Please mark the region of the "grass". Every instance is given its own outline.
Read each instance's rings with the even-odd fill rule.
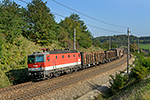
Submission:
[[[133,83],[134,80],[131,80],[129,85],[123,89],[119,91],[113,95],[110,91],[111,90],[107,90],[103,93],[98,96],[95,100],[150,100],[150,75],[147,77],[142,81],[138,83]]]
[[[140,48],[143,49],[149,49],[150,51],[150,44],[139,44]]]

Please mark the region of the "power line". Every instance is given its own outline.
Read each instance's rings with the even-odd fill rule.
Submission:
[[[29,4],[27,2],[23,0],[18,0],[27,4]]]
[[[85,24],[94,28],[95,28],[106,31],[116,33],[124,33],[126,32],[122,32],[110,30],[98,27],[93,25],[87,24]],[[62,15],[54,12],[51,12],[57,15],[65,18],[66,17]],[[19,1],[29,4],[28,3],[22,0]],[[87,14],[87,16],[88,16],[88,15]],[[92,18],[92,17],[91,16],[91,18]],[[73,20],[73,19],[72,18],[72,20]]]
[[[98,27],[93,25],[87,24],[85,24],[94,28],[95,28],[106,31],[116,33],[125,33],[127,32],[122,32],[110,30]]]
[[[64,7],[76,12],[82,15],[97,21],[111,26],[122,28],[126,28],[126,27],[113,24],[106,22],[103,21],[90,16],[80,12],[69,7],[54,0],[51,0],[54,2]]]
[[[127,32],[122,32],[110,30],[103,28],[98,27],[93,25],[87,24],[85,24],[91,27],[95,28],[106,31],[116,33],[125,33]],[[66,17],[62,15],[54,12],[51,12],[57,15],[65,18]],[[72,20],[73,20],[73,19],[72,18]]]

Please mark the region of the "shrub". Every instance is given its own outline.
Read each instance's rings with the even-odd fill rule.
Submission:
[[[142,64],[142,65],[150,70],[150,57],[149,57],[143,61]]]
[[[114,93],[123,88],[126,84],[128,80],[127,75],[126,73],[123,77],[122,72],[118,74],[116,73],[115,77],[114,77],[111,75],[110,74],[111,80],[109,80],[109,82],[111,85],[110,90],[111,88],[112,93]]]
[[[145,67],[141,65],[136,65],[135,67],[131,69],[130,78],[135,78],[136,80],[136,82],[138,82],[144,79],[144,78],[148,73],[148,68]]]

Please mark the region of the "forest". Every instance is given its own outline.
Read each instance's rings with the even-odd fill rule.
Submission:
[[[77,37],[76,39],[77,43],[82,47],[87,48],[91,46],[92,44],[92,39],[91,41],[92,36],[90,32],[87,28],[87,27],[82,20],[81,21],[79,15],[73,13],[68,17],[64,17],[66,18],[59,23],[56,23],[54,15],[50,12],[50,9],[46,6],[46,2],[44,2],[41,0],[33,0],[30,4],[29,2],[26,8],[21,7],[21,6],[14,2],[10,2],[9,0],[3,0],[0,7],[1,13],[1,24],[0,22],[1,34],[8,36],[7,37],[7,42],[13,43],[15,42],[15,38],[18,38],[20,34],[21,35],[32,41],[42,45],[49,45],[53,43],[53,40],[58,41],[60,42],[62,46],[67,47],[71,47],[73,39],[73,35],[74,27],[76,30]]]

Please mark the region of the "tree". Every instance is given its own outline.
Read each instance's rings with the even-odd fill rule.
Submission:
[[[148,53],[148,56],[150,56],[150,50]]]
[[[52,43],[52,39],[53,41],[56,37],[55,28],[55,24],[57,27],[57,23],[55,22],[53,14],[50,13],[50,10],[46,5],[47,2],[44,3],[42,0],[33,0],[32,2],[27,5],[27,14],[26,18],[28,22],[28,26],[29,30],[28,31],[26,34],[26,36],[33,39],[38,43],[40,43],[44,45],[48,45],[48,44]]]
[[[0,20],[1,18],[0,25],[0,33],[2,33],[6,35],[7,42],[13,43],[15,42],[15,38],[16,38],[21,34],[23,29],[25,29],[24,26],[26,26],[26,22],[23,19],[23,10],[25,9],[21,8],[20,7],[20,6],[14,2],[10,2],[9,0],[4,0],[1,5],[0,8],[0,14],[1,12],[0,17],[1,17]]]
[[[97,38],[93,39],[93,45],[95,46],[102,47],[102,46],[101,42],[97,39],[95,39]]]
[[[90,37],[86,36],[88,35],[82,34],[80,37],[79,43],[81,47],[88,48],[92,45],[92,39],[91,41]]]
[[[79,29],[80,23],[79,22],[71,19],[72,18],[66,17],[65,20],[61,20],[60,25],[67,30],[67,31],[69,35],[69,37],[72,41],[74,37],[74,33],[73,35],[74,31],[74,29],[75,27],[77,31],[76,32],[77,35],[80,31],[80,27]]]
[[[131,52],[137,51],[138,49],[138,47],[136,43],[134,43],[130,45],[130,48]]]
[[[81,47],[88,48],[92,45],[92,39],[91,41],[92,36],[90,31],[88,30],[87,29],[86,25],[84,25],[84,22],[80,20],[80,19],[79,15],[75,14],[71,14],[70,17],[66,17],[65,20],[61,20],[61,22],[59,23],[62,27],[66,29],[68,34],[69,34],[68,36],[72,42],[74,37],[74,36],[73,32],[74,34],[74,28],[76,28],[76,41],[78,41]]]
[[[108,50],[109,50],[109,42],[108,41],[104,41],[103,44],[103,49]]]

